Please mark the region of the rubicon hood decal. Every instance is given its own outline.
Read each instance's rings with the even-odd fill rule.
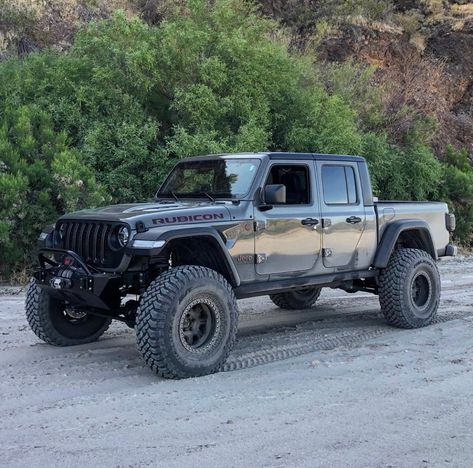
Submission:
[[[216,204],[201,201],[203,202],[150,203],[118,205],[86,210],[67,214],[63,219],[74,220],[92,220],[97,219],[103,221],[119,221],[129,223],[132,227],[138,221],[144,224],[148,228],[170,225],[200,223],[209,223],[231,221],[231,215],[228,207],[223,204]]]
[[[189,215],[169,216],[157,218],[152,219],[153,224],[159,225],[164,224],[171,224],[191,222],[197,222],[219,220],[225,220],[225,213],[204,213],[202,214]]]

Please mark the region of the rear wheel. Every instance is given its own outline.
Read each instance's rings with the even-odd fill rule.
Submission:
[[[269,296],[272,302],[279,307],[283,309],[293,310],[310,308],[314,305],[320,295],[321,288],[315,287],[307,287],[309,288],[298,289],[298,290],[275,294]]]
[[[25,308],[26,310],[26,317],[31,329],[39,338],[47,343],[58,346],[64,346],[77,345],[96,341],[108,328],[111,322],[111,319],[91,315],[84,311],[78,310],[68,307],[66,303],[58,300],[52,297],[34,282],[31,282],[27,291]]]
[[[386,268],[381,273],[379,283],[379,298],[382,312],[387,321],[394,326],[402,328],[416,328],[426,326],[434,320],[439,305],[441,288],[440,277],[436,263],[428,253],[421,250],[408,248],[399,250],[393,253]]]
[[[232,288],[223,276],[211,269],[199,266],[181,266],[170,269],[154,280],[142,296],[136,319],[137,342],[138,348],[145,362],[159,375],[169,378],[184,378],[205,375],[218,371],[225,361],[236,339],[238,312],[236,301]]]

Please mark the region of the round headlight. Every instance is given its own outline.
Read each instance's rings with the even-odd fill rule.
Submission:
[[[128,227],[124,226],[121,226],[118,231],[118,241],[121,247],[125,247],[127,244],[129,240],[130,235],[130,231]]]

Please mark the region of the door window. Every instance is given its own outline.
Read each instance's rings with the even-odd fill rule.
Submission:
[[[283,184],[286,188],[286,205],[310,204],[310,191],[308,167],[304,165],[273,165],[270,170],[266,183],[266,185],[275,184]]]
[[[354,169],[350,166],[332,165],[324,165],[322,168],[322,181],[324,200],[326,205],[333,205],[354,204],[358,203],[357,187]]]

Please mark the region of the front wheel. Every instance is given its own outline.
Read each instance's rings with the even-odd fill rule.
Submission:
[[[137,344],[140,353],[144,360],[158,375],[168,378],[184,378],[204,375],[219,371],[231,350],[236,339],[238,316],[236,299],[231,286],[222,275],[211,269],[199,266],[186,265],[173,268],[162,274],[151,283],[141,299],[136,318]]]
[[[30,284],[27,291],[25,307],[26,311],[26,317],[32,331],[42,340],[47,343],[58,346],[68,346],[89,343],[97,340],[108,328],[111,322],[111,319],[96,316],[88,314],[84,311],[76,310],[68,307],[66,303],[52,297],[33,281]]]
[[[398,250],[392,254],[387,267],[382,272],[379,279],[379,298],[382,312],[387,321],[392,325],[401,328],[419,328],[430,324],[435,318],[439,304],[441,287],[439,271],[435,262],[427,252],[416,249],[407,248]]]

